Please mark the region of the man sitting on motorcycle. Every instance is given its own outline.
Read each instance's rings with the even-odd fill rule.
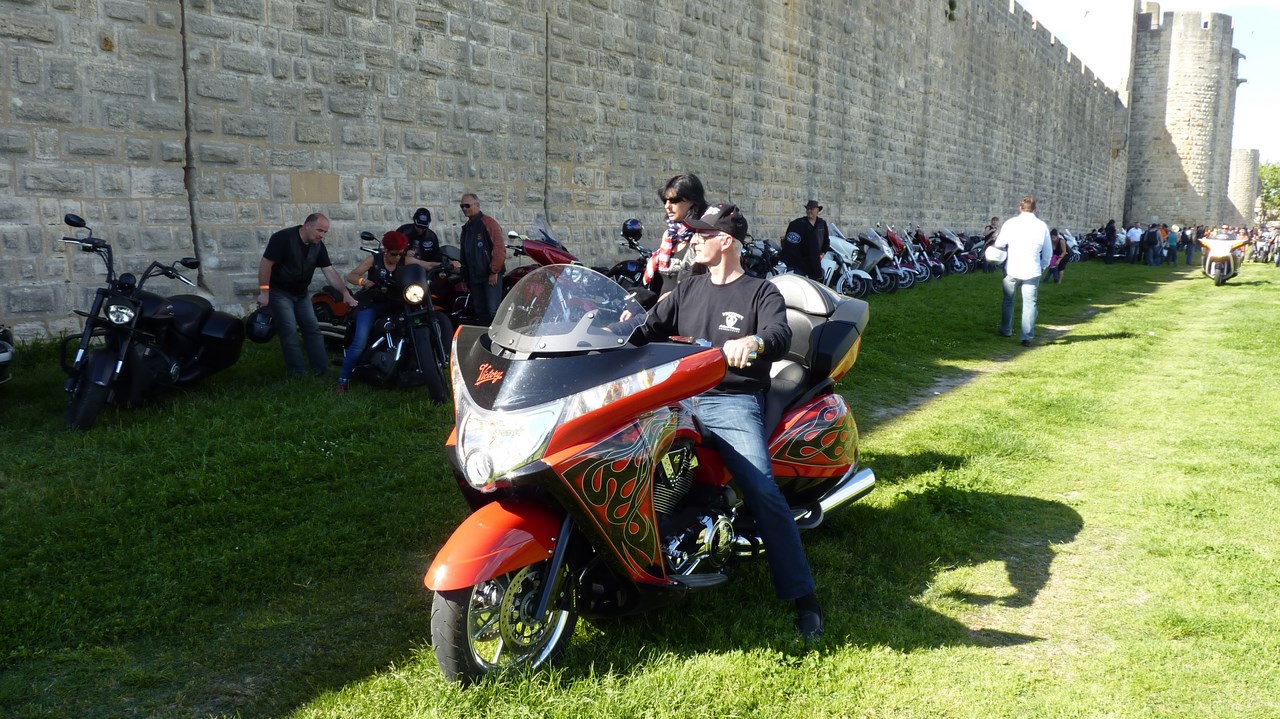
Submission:
[[[733,204],[718,204],[707,210],[699,219],[685,218],[684,223],[696,232],[690,242],[695,261],[709,270],[679,284],[671,295],[658,303],[633,337],[635,342],[666,341],[672,336],[700,337],[723,349],[729,369],[719,386],[693,399],[694,409],[710,444],[717,447],[758,524],[778,598],[795,602],[798,630],[807,641],[819,637],[823,626],[823,614],[815,594],[815,585],[791,508],[773,478],[763,423],[763,397],[770,384],[770,363],[784,356],[792,342],[783,295],[771,282],[746,275],[740,263],[740,244],[747,235],[747,221]]]
[[[360,286],[355,296],[360,301],[355,316],[355,324],[352,342],[346,349],[336,391],[341,395],[347,392],[349,380],[367,344],[376,318],[391,311],[391,305],[398,300],[389,292],[394,271],[408,264],[416,264],[431,269],[439,267],[440,263],[423,261],[410,256],[407,251],[409,244],[409,237],[398,231],[389,231],[382,237],[381,250],[363,259],[345,278],[347,283]]]

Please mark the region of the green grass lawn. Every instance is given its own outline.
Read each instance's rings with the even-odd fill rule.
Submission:
[[[997,274],[950,278],[872,301],[872,317],[858,364],[840,386],[861,420],[863,457],[881,480],[875,492],[804,536],[829,619],[825,640],[809,651],[795,638],[788,609],[774,598],[763,561],[743,565],[728,586],[625,621],[583,621],[566,655],[551,670],[462,689],[443,681],[429,646],[429,595],[420,582],[431,557],[466,513],[441,452],[453,413],[425,402],[421,392],[355,388],[343,398],[319,381],[285,379],[277,345],[248,346],[240,364],[199,387],[134,411],[108,410],[88,434],[63,430],[62,378],[50,347],[23,347],[12,383],[0,387],[0,711],[5,717],[666,717],[1280,717],[1280,459],[1280,364],[1280,269],[1251,263],[1226,287],[1213,287],[1197,270],[1091,263],[1070,266],[1061,285],[1042,286],[1039,337],[1030,350],[997,335],[999,282]]]

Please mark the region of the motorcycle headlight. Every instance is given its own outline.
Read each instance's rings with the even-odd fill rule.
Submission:
[[[545,451],[562,411],[564,399],[528,409],[516,411],[486,411],[473,404],[464,391],[458,394],[457,447],[464,474],[469,484],[478,490],[489,491],[493,489],[495,479],[541,457]]]
[[[406,301],[412,304],[417,304],[421,303],[427,294],[425,286],[421,284],[414,283],[404,287],[403,296]]]
[[[545,404],[522,410],[488,411],[475,405],[466,391],[455,391],[457,406],[457,450],[468,484],[481,491],[490,491],[496,487],[495,480],[542,457],[556,428],[621,398],[627,397],[660,383],[670,377],[678,365],[678,360],[639,372]],[[451,365],[455,388],[464,387],[456,361]]]
[[[119,325],[123,325],[132,322],[135,316],[135,311],[131,306],[120,304],[112,304],[107,307],[105,313],[108,319],[113,323]]]

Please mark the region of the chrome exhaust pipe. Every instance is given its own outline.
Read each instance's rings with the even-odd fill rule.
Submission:
[[[874,473],[869,467],[865,467],[845,479],[835,488],[819,500],[819,506],[824,514],[852,501],[859,499],[869,493],[874,487],[876,481]]]
[[[813,529],[821,524],[828,512],[866,495],[875,487],[875,473],[869,468],[865,467],[855,472],[852,468],[839,484],[814,504],[803,510],[797,510],[796,519],[797,525],[803,530]]]

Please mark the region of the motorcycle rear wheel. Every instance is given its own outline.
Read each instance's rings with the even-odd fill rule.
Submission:
[[[82,377],[77,384],[76,388],[72,395],[65,416],[66,423],[70,428],[85,431],[91,429],[107,402],[109,391],[107,387],[93,383],[86,377]]]
[[[545,618],[539,622],[532,616],[544,585],[549,561],[543,561],[464,589],[437,592],[432,604],[431,627],[432,644],[437,661],[447,679],[466,684],[509,671],[536,669],[553,660],[566,648],[575,629],[578,615],[574,578],[568,563],[563,564]]]

